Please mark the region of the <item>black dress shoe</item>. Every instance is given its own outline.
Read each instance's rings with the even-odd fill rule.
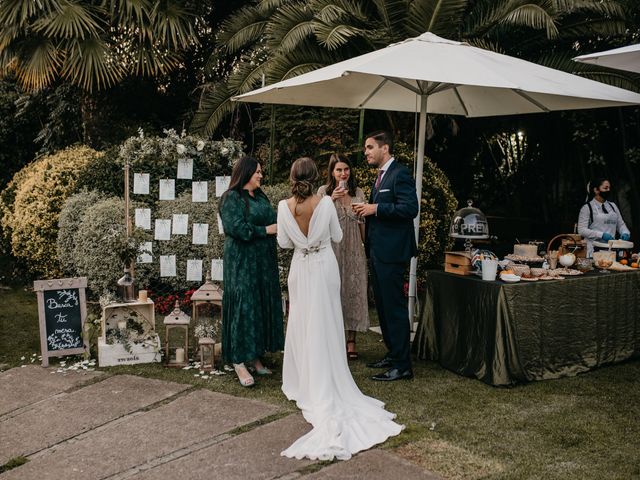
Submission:
[[[411,369],[401,370],[395,368],[391,368],[385,372],[380,374],[375,375],[370,378],[373,380],[380,381],[384,381],[407,380],[413,378],[413,373]]]
[[[368,363],[366,366],[370,368],[388,368],[392,367],[392,363],[390,359],[386,357],[376,362]]]

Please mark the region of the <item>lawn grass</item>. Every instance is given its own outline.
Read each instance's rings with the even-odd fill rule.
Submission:
[[[350,363],[354,378],[364,393],[383,400],[407,427],[403,434],[386,442],[384,447],[447,478],[530,479],[640,479],[640,361],[632,361],[569,378],[531,383],[510,388],[495,388],[448,371],[433,362],[416,362],[414,366],[415,379],[408,382],[380,383],[369,380],[372,371],[364,366],[366,362],[378,359],[385,352],[380,337],[372,332],[357,337],[360,360]],[[255,388],[247,389],[240,386],[233,373],[202,381],[193,370],[167,369],[158,364],[147,364],[104,368],[111,374],[131,374],[189,384],[236,396],[257,399],[277,405],[287,411],[295,411],[295,404],[287,401],[280,390],[282,355],[267,356],[266,362],[277,372],[271,377],[260,377]],[[38,323],[35,294],[21,289],[0,290],[0,362],[12,366],[29,363],[33,353],[39,353]],[[162,339],[162,319],[158,317],[156,321]]]

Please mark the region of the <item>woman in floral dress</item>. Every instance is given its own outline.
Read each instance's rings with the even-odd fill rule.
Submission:
[[[356,184],[349,160],[342,155],[334,154],[330,159],[327,171],[327,183],[318,190],[319,195],[327,195],[331,197],[337,210],[340,224],[343,234],[342,242],[333,244],[333,249],[338,262],[341,281],[341,301],[345,328],[347,332],[347,355],[349,359],[357,359],[358,355],[356,347],[356,332],[365,332],[369,327],[368,305],[367,298],[367,282],[366,257],[363,244],[364,238],[364,223],[352,212],[351,203],[365,202],[365,194]]]

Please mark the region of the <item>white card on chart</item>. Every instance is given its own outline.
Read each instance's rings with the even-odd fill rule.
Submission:
[[[208,224],[194,223],[193,226],[193,232],[192,243],[199,245],[206,245],[208,242]]]
[[[160,277],[176,277],[176,255],[164,255],[160,257]]]
[[[221,197],[224,192],[228,189],[230,182],[231,177],[229,176],[216,176],[216,197]]]
[[[172,234],[179,235],[188,235],[188,220],[189,214],[173,214],[172,230]]]
[[[151,229],[151,210],[147,208],[135,208],[135,226],[142,229],[149,230]]]
[[[188,158],[178,159],[177,178],[180,179],[192,179],[193,175],[193,159]]]
[[[133,194],[149,194],[150,174],[146,173],[134,173],[134,181]]]
[[[223,281],[223,260],[221,259],[212,259],[211,264],[211,279],[217,281]]]
[[[152,248],[153,242],[143,242],[139,247],[139,254],[137,258],[137,263],[152,263]]]
[[[192,202],[208,202],[208,190],[206,181],[200,181],[198,182],[192,182]]]
[[[217,214],[217,218],[218,230],[220,235],[224,235],[224,230],[222,220],[219,214]]]
[[[161,179],[159,186],[159,200],[175,200],[175,179]]]
[[[155,229],[154,240],[170,240],[171,228],[171,220],[165,219],[155,219]]]
[[[192,259],[187,260],[187,267],[186,280],[191,281],[202,282],[202,260]]]

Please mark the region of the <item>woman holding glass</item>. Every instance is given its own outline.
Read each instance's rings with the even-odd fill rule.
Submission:
[[[345,328],[347,332],[347,357],[354,360],[358,358],[356,346],[356,332],[365,332],[369,327],[368,305],[367,298],[367,281],[366,258],[363,244],[364,238],[364,223],[352,211],[351,204],[356,203],[365,203],[365,194],[356,184],[349,160],[341,155],[333,154],[330,159],[327,171],[327,183],[319,188],[318,195],[326,195],[331,197],[337,210],[340,226],[343,232],[343,238],[341,242],[332,244],[334,252],[338,262],[341,281],[341,301]]]

